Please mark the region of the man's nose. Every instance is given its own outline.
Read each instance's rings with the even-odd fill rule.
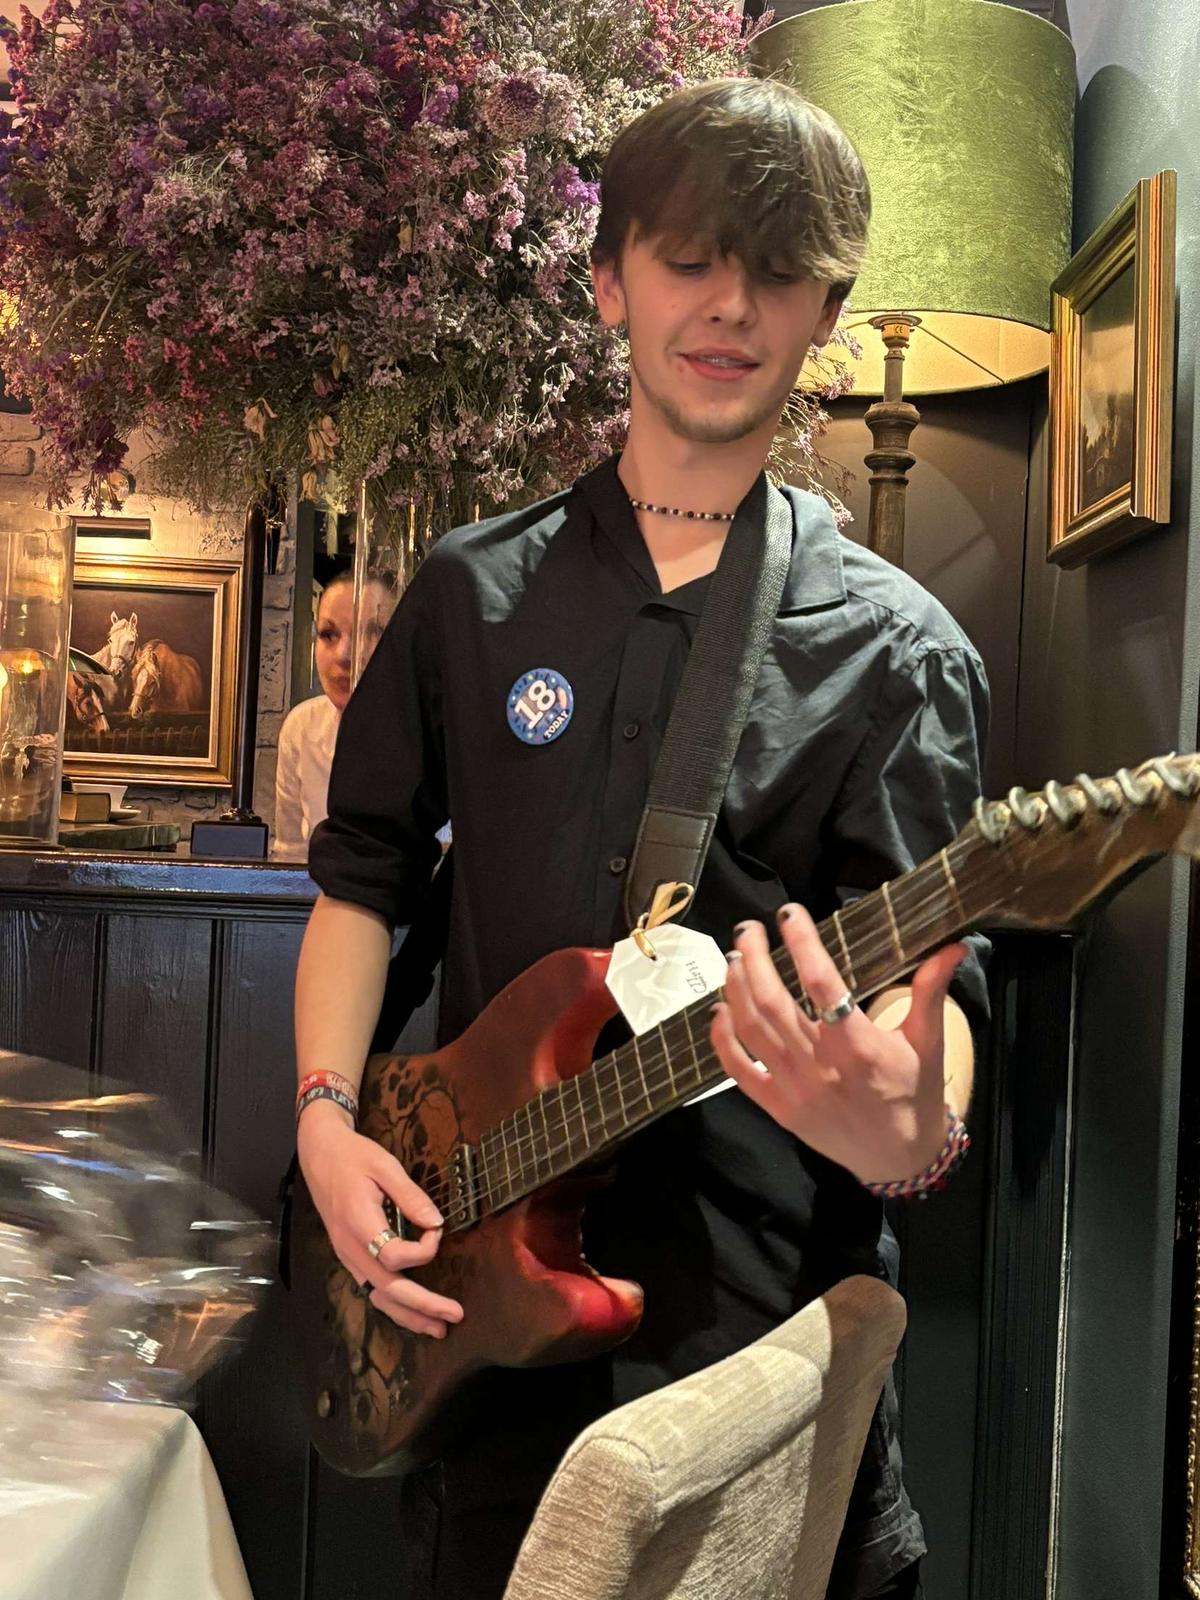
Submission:
[[[728,261],[717,268],[712,281],[708,314],[712,321],[727,321],[741,324],[751,320],[754,314],[754,286],[750,275],[738,261]]]

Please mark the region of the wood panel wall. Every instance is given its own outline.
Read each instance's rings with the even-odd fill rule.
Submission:
[[[303,900],[279,904],[205,900],[183,903],[168,896],[52,896],[0,892],[0,1044],[87,1070],[96,1088],[125,1083],[162,1095],[182,1129],[184,1149],[198,1151],[213,1181],[264,1217],[276,1215],[279,1183],[292,1154],[291,1106],[294,1084],[291,1007],[294,970],[308,908]],[[401,1600],[396,1575],[396,1483],[344,1481],[320,1466],[310,1451],[293,1371],[287,1293],[276,1285],[237,1355],[206,1378],[193,1405],[226,1494],[257,1600]]]

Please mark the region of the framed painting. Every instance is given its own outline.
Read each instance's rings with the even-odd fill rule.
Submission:
[[[63,770],[72,777],[149,784],[226,786],[231,783],[240,613],[240,568],[236,563],[175,558],[76,555],[71,628],[72,648],[89,659],[88,667],[69,673]]]
[[[1169,170],[1142,181],[1088,240],[1053,285],[1050,385],[1050,521],[1048,559],[1070,568],[1170,518],[1170,503],[1174,377],[1176,174]]]

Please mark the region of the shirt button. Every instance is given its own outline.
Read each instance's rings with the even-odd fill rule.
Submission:
[[[609,863],[609,870],[615,876],[621,875],[625,870],[627,866],[627,859],[622,856],[614,856]]]
[[[640,723],[635,720],[626,724],[623,729],[623,735],[625,739],[630,740],[636,738],[640,731]]]

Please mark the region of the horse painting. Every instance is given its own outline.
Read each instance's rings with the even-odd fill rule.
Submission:
[[[162,714],[204,710],[205,690],[200,666],[194,657],[178,653],[162,639],[154,639],[142,646],[134,657],[130,673],[131,689],[129,716],[136,721]]]
[[[67,705],[74,722],[88,732],[99,734],[110,732],[110,727],[105,712],[105,703],[97,679],[77,671],[69,671],[67,683]]]
[[[115,610],[111,612],[109,634],[104,644],[92,654],[97,662],[116,680],[120,680],[135,658],[138,648],[138,615],[135,611],[127,618],[119,618]]]

